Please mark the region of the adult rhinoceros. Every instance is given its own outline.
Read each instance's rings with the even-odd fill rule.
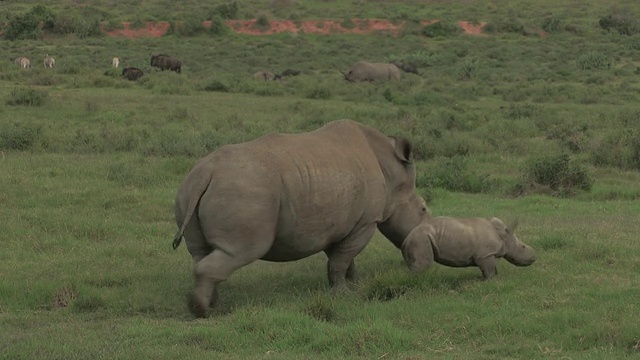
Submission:
[[[347,72],[343,72],[344,77],[348,82],[371,81],[389,81],[400,80],[402,75],[400,69],[393,64],[387,63],[372,63],[361,61],[359,61],[352,66]]]
[[[176,196],[175,214],[178,230],[172,246],[177,248],[183,236],[194,262],[195,289],[189,301],[191,311],[198,317],[205,317],[208,307],[214,305],[217,298],[217,286],[239,268],[260,259],[281,262],[298,260],[320,252],[328,255],[328,277],[331,288],[339,288],[355,278],[354,258],[364,249],[378,228],[398,249],[405,238],[428,212],[424,200],[415,193],[415,171],[410,141],[403,138],[389,137],[374,129],[349,120],[338,120],[312,132],[292,135],[270,134],[245,143],[223,146],[199,161],[191,170],[180,186]]]

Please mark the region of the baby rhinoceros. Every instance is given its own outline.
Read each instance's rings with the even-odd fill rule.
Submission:
[[[402,254],[411,270],[419,271],[427,268],[435,262],[449,267],[463,267],[476,266],[480,268],[485,279],[490,279],[497,274],[497,260],[502,257],[516,266],[530,266],[536,259],[534,250],[516,237],[513,232],[516,226],[507,227],[500,218],[457,218],[442,216],[425,220],[422,224],[413,229],[402,244]]]

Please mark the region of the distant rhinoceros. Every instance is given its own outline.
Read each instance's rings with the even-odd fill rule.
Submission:
[[[363,61],[359,61],[352,66],[347,72],[342,72],[346,81],[350,82],[371,81],[378,81],[382,82],[400,80],[402,75],[400,69],[395,65],[388,63],[371,63]]]
[[[267,81],[274,80],[276,79],[276,75],[271,72],[267,71],[258,71],[252,75],[252,79],[257,80],[263,80]]]
[[[496,264],[498,259],[502,257],[516,266],[530,266],[536,259],[534,249],[522,242],[514,235],[515,225],[508,227],[498,218],[457,218],[440,216],[427,219],[420,225],[415,228],[404,241],[402,247],[402,252],[405,259],[410,268],[415,271],[423,270],[436,262],[443,265],[453,267],[463,267],[476,266],[480,268],[484,277],[488,280],[497,274]]]
[[[175,218],[179,230],[174,238],[173,247],[177,248],[183,237],[194,262],[195,289],[190,299],[190,310],[198,317],[206,316],[207,309],[216,302],[218,284],[228,278],[234,271],[259,259],[280,262],[298,260],[323,251],[328,257],[327,267],[329,282],[332,287],[341,287],[355,276],[354,258],[365,248],[377,229],[399,248],[406,237],[422,220],[428,212],[425,202],[415,191],[415,169],[411,143],[403,138],[390,137],[373,128],[348,120],[338,120],[312,132],[296,134],[270,134],[245,143],[222,146],[197,163],[188,174],[178,189],[175,206]]]

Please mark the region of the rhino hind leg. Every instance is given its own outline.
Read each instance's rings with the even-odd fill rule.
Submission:
[[[215,249],[195,264],[194,268],[195,288],[189,300],[189,308],[194,316],[202,318],[206,317],[208,308],[216,304],[218,296],[218,285],[225,280],[236,270],[241,267],[253,262],[263,256],[269,250],[259,247],[255,247],[249,252],[245,253],[240,256],[228,253],[219,249]]]
[[[340,242],[335,244],[325,251],[328,257],[327,268],[329,284],[333,291],[346,287],[346,280],[355,280],[356,273],[354,259],[365,247],[373,235],[376,229],[375,225],[363,228],[352,234]]]
[[[497,275],[498,271],[497,270],[497,259],[493,256],[489,256],[484,258],[476,260],[476,264],[480,269],[485,279],[488,280],[492,278]]]

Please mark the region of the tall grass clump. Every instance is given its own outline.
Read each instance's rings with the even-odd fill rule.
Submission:
[[[16,122],[7,125],[3,125],[0,132],[0,149],[24,151],[33,148],[41,136],[41,126],[32,124],[27,124]]]
[[[30,88],[17,88],[12,90],[7,99],[5,104],[12,106],[32,106],[37,107],[41,106],[45,103],[48,96],[48,92],[47,91]]]
[[[440,188],[456,192],[477,193],[487,192],[492,190],[494,184],[486,174],[480,174],[469,168],[469,160],[465,157],[459,155],[449,158],[439,158],[435,165],[428,167],[423,167],[425,171],[418,173],[416,181],[416,186],[422,188]]]
[[[427,25],[422,29],[422,33],[424,36],[432,38],[437,37],[444,37],[453,36],[458,34],[462,32],[461,27],[454,23],[450,23],[443,21],[438,21],[434,23]]]
[[[599,26],[603,29],[609,31],[614,31],[622,35],[632,35],[640,33],[640,22],[635,14],[629,8],[622,9],[614,8],[609,11],[609,13],[601,17],[598,22]]]
[[[613,67],[614,62],[613,58],[599,51],[594,50],[585,53],[579,56],[576,60],[576,65],[579,70],[588,70],[605,69],[609,69]]]
[[[560,153],[558,154],[535,156],[528,159],[522,170],[522,174],[524,182],[517,185],[517,192],[522,193],[538,192],[543,193],[548,193],[555,196],[562,196],[573,195],[579,190],[589,191],[591,188],[593,181],[589,175],[586,167],[571,159],[568,153]]]
[[[610,166],[628,170],[640,170],[640,130],[636,129],[620,129],[611,132],[602,138],[592,150],[591,157],[593,164],[597,166]]]

